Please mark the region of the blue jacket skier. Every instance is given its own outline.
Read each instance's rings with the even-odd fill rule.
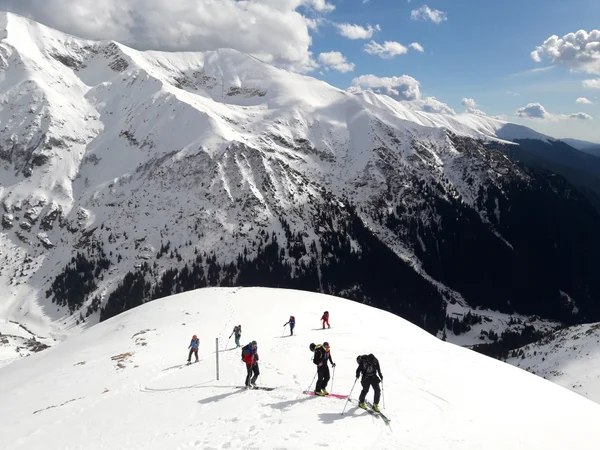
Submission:
[[[285,325],[284,323],[284,327],[289,324],[290,326],[290,335],[293,335],[293,331],[295,326],[295,317],[291,315],[289,320]]]
[[[242,348],[242,361],[246,363],[247,373],[245,384],[246,388],[254,387],[257,379],[260,374],[258,364],[259,357],[257,353],[257,341],[253,341]]]
[[[192,339],[189,346],[188,345],[188,349],[190,349],[187,362],[190,363],[191,361],[192,353],[193,355],[194,353],[196,362],[198,362],[198,353],[200,341],[197,335],[193,335]]]

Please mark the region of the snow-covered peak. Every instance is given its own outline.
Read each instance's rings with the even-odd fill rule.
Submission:
[[[0,369],[0,448],[52,449],[82,447],[91,450],[102,448],[207,448],[314,449],[326,446],[343,449],[443,449],[532,450],[595,449],[600,438],[600,407],[586,399],[514,367],[439,340],[401,318],[361,304],[329,296],[286,290],[248,288],[244,289],[203,289],[152,302],[105,322],[53,348]],[[356,406],[361,384],[355,384],[356,355],[371,353],[379,359],[384,379],[382,409],[391,422],[389,426]],[[308,344],[329,341],[334,368],[328,391],[348,395],[355,401],[347,405],[343,416],[344,400],[303,395],[316,374]],[[275,387],[274,391],[246,391],[236,388],[244,383],[246,369],[230,335],[234,326],[242,324],[242,344],[257,340],[261,386]],[[200,336],[200,363],[185,366],[191,335]],[[320,318],[324,309],[329,310],[331,329],[322,330]],[[284,325],[292,314],[297,319],[293,338]],[[219,338],[219,381],[216,375],[215,338]],[[373,401],[372,388],[366,399]]]

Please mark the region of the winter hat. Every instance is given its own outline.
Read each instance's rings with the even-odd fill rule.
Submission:
[[[257,343],[254,339],[254,341],[252,341],[252,345],[255,346],[257,345]]]
[[[197,335],[193,335],[193,339],[197,339]]]

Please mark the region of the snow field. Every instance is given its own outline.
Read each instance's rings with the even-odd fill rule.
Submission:
[[[47,350],[0,368],[0,448],[9,450],[99,448],[142,449],[293,449],[322,448],[345,449],[565,449],[595,449],[600,433],[596,425],[600,416],[599,406],[556,385],[501,362],[443,342],[397,316],[347,300],[306,292],[259,288],[226,289],[210,287],[151,302],[102,323]],[[332,392],[348,393],[354,382],[357,354],[373,352],[381,362],[384,379],[385,412],[392,421],[391,426],[350,404],[342,417],[343,400],[302,395],[315,373],[308,344],[329,341],[336,366]],[[257,339],[261,373],[258,384],[277,387],[273,392],[236,390],[243,382],[246,370],[232,339],[220,357],[220,381],[215,376],[215,336],[224,347],[234,325],[242,324],[242,345]],[[187,347],[193,333],[201,337],[200,362],[186,367]],[[296,317],[295,337],[282,337],[283,325],[292,314]],[[330,311],[331,329],[321,330],[319,318],[324,310]],[[358,383],[351,397],[358,398]]]

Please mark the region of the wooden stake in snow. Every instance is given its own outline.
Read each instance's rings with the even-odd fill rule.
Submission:
[[[216,341],[216,376],[217,382],[219,379],[219,340],[217,336]]]

